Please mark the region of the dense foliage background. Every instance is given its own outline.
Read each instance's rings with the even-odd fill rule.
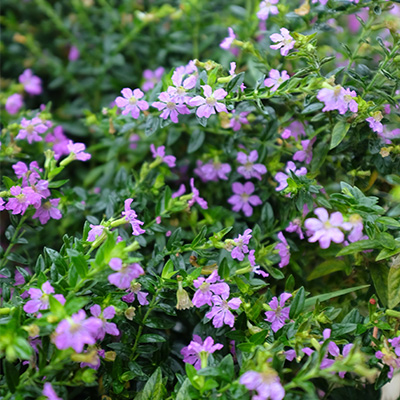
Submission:
[[[400,3],[385,0],[225,1],[36,0],[21,2],[2,0],[1,160],[0,351],[2,362],[0,393],[6,399],[59,398],[166,399],[375,399],[400,365],[400,108]]]

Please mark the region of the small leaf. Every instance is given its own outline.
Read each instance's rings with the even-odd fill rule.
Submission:
[[[390,268],[388,275],[388,307],[392,309],[397,306],[400,302],[400,258],[397,257],[396,261]]]
[[[331,140],[330,149],[332,149],[338,146],[342,141],[346,135],[351,125],[343,121],[338,121],[340,122],[337,122],[333,129]]]
[[[298,317],[303,310],[304,309],[305,299],[305,292],[304,287],[301,287],[298,291],[292,302],[290,306],[290,310],[289,317],[292,319]]]
[[[386,265],[381,263],[376,264],[371,264],[368,268],[370,272],[374,285],[377,294],[383,306],[387,307],[388,303],[388,276],[389,270]]]
[[[235,92],[241,85],[244,81],[244,72],[241,72],[232,78],[227,85],[226,89],[228,93],[233,92]]]
[[[163,385],[162,380],[161,368],[158,367],[146,383],[142,392],[139,393],[135,398],[135,400],[160,400],[164,398],[165,390]]]
[[[205,137],[205,134],[203,130],[197,130],[193,131],[190,137],[188,148],[187,151],[189,155],[199,149],[202,145],[204,141]]]

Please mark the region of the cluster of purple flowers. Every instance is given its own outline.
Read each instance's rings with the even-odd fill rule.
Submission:
[[[355,99],[357,96],[356,92],[348,88],[346,89],[339,85],[333,86],[335,87],[324,88],[319,91],[317,95],[317,99],[325,104],[325,105],[322,111],[329,111],[338,110],[340,114],[345,114],[349,110],[352,112],[358,112],[358,104]]]
[[[282,400],[285,395],[285,391],[276,372],[269,368],[264,372],[248,371],[243,374],[240,378],[239,382],[243,385],[249,390],[257,392],[257,395],[252,396],[252,400]]]
[[[207,365],[207,360],[209,355],[214,353],[214,352],[223,348],[223,344],[215,343],[214,345],[214,340],[209,335],[203,342],[200,336],[196,335],[193,335],[193,340],[189,344],[189,345],[181,349],[181,353],[184,357],[183,362],[191,364],[198,370],[199,370]]]

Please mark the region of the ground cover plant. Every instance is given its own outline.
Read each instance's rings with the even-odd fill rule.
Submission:
[[[2,180],[0,190],[1,230],[0,277],[0,392],[2,399],[254,399],[375,399],[400,366],[400,2],[380,0],[230,1],[33,0],[22,2],[4,0],[2,18],[1,144]]]

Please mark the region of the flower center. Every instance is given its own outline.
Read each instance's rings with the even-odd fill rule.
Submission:
[[[326,221],[325,223],[324,221],[324,227],[325,229],[329,229],[332,228],[332,223],[331,225],[330,221]]]
[[[71,321],[69,330],[71,334],[72,333],[75,333],[79,331],[81,327],[81,325],[72,321]]]
[[[43,293],[40,299],[40,301],[41,301],[43,305],[47,306],[49,303],[49,298],[48,294],[44,293]]]
[[[210,106],[214,106],[216,102],[216,100],[212,97],[207,97],[206,100],[206,104]]]
[[[202,282],[204,283],[200,286],[200,290],[203,292],[207,292],[209,291],[210,283],[206,282]]]
[[[253,166],[253,163],[252,163],[248,161],[247,161],[244,166],[247,171],[251,171]]]
[[[167,104],[167,108],[170,110],[174,110],[176,108],[176,104],[173,102],[170,101],[165,104]]]
[[[26,198],[24,194],[19,194],[21,195],[17,195],[16,197],[20,203],[24,203],[26,200]]]
[[[48,201],[49,202],[45,202],[42,206],[42,208],[46,210],[50,210],[52,207],[51,203]]]
[[[134,105],[137,103],[137,99],[133,96],[129,98],[129,104]]]
[[[342,88],[340,85],[336,85],[334,88],[334,96],[337,97],[340,95]]]
[[[221,306],[221,308],[225,310],[229,310],[229,308],[227,300],[223,300]]]
[[[248,195],[250,194],[244,193],[240,195],[242,196],[241,197],[243,201],[243,202],[247,203],[250,196]]]
[[[184,86],[179,86],[177,89],[177,91],[178,95],[182,96],[183,95],[187,92],[186,91],[183,87]]]
[[[26,127],[26,131],[30,134],[32,134],[34,131],[34,126],[31,124],[30,124]]]

